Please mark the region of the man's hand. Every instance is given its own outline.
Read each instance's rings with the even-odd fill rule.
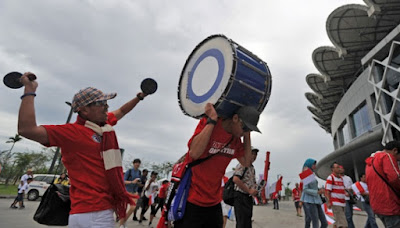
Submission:
[[[332,205],[328,200],[326,203],[328,208],[331,209]]]
[[[250,189],[248,193],[253,196],[256,196],[258,193],[259,192],[255,189]]]
[[[205,107],[205,114],[210,118],[213,120],[217,120],[218,116],[218,115],[213,105],[214,104],[208,103],[207,103]]]
[[[25,72],[21,77],[21,82],[24,86],[24,92],[27,93],[32,93],[36,92],[36,90],[38,86],[38,84],[36,80],[31,81],[30,79],[29,81],[28,75],[32,74],[34,73],[29,72]]]

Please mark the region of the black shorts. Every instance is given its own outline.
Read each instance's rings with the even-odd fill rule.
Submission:
[[[223,226],[223,220],[221,204],[219,202],[217,205],[209,207],[203,207],[187,202],[185,212],[183,219],[174,222],[174,228],[184,228],[188,227],[195,228],[200,228],[204,227],[211,228],[219,228]]]
[[[23,201],[23,193],[18,193],[18,194],[15,200],[19,202],[22,201]]]
[[[294,204],[295,204],[295,208],[301,208],[300,203],[300,201],[295,201]]]

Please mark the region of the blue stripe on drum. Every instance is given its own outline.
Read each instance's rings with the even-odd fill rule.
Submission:
[[[223,56],[222,52],[217,49],[210,49],[203,53],[198,59],[195,63],[189,74],[188,80],[187,93],[188,97],[192,102],[197,103],[201,103],[208,100],[216,91],[220,84],[222,80],[225,66],[224,56]],[[214,83],[208,92],[207,91],[204,95],[198,96],[194,93],[192,87],[192,83],[193,75],[196,70],[196,69],[202,60],[209,56],[213,57],[217,60],[218,64],[218,72],[217,77]]]

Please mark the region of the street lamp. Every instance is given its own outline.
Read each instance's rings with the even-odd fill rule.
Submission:
[[[57,147],[57,148],[50,167],[48,171],[48,173],[52,173],[54,168],[55,163],[59,155],[60,151],[60,147]],[[70,108],[69,115],[68,115],[66,123],[69,123],[73,113],[73,108],[72,110],[71,102],[65,102],[66,104],[70,106]],[[58,164],[60,165],[61,161],[61,156],[60,156]]]

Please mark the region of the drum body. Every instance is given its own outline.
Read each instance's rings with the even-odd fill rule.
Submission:
[[[261,113],[264,109],[270,97],[272,81],[271,75],[267,64],[252,53],[226,37],[222,35],[214,35],[207,38],[198,45],[192,52],[186,62],[181,74],[178,87],[178,98],[181,109],[185,114],[198,119],[204,115],[204,108],[207,103],[212,103],[220,117],[228,118],[232,117],[241,106],[251,106],[257,109]]]

